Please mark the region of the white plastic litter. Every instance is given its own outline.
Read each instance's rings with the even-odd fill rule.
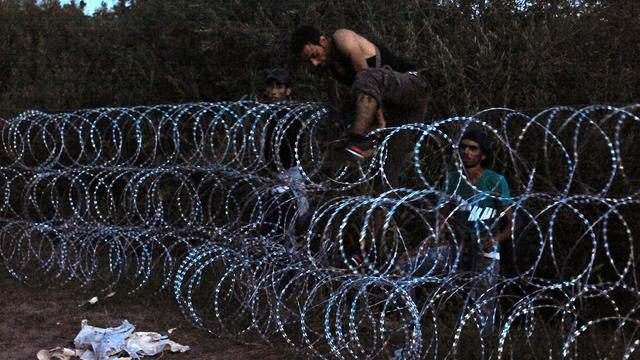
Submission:
[[[100,299],[96,296],[95,296],[90,299],[78,305],[79,308],[88,304],[92,305],[96,304],[99,300]],[[117,293],[113,292],[112,292],[103,297],[106,298],[104,299],[112,297]]]
[[[74,359],[87,360],[116,360],[139,359],[144,356],[153,356],[168,350],[172,352],[185,352],[191,349],[187,346],[181,345],[156,332],[134,332],[135,326],[125,319],[120,326],[113,328],[101,328],[88,325],[87,320],[83,320],[80,331],[74,340],[75,349],[62,348],[58,347],[53,349],[39,351],[37,355],[38,360],[70,360]]]
[[[284,183],[273,188],[273,192],[280,194],[291,190],[297,202],[299,216],[303,216],[309,211],[309,202],[306,193],[304,183],[304,177],[301,170],[298,166],[293,166],[277,176],[277,177]]]

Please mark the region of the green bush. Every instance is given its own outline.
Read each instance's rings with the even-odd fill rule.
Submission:
[[[310,3],[300,1],[142,0],[123,2],[111,9],[104,8],[89,17],[74,5],[61,6],[58,1],[46,1],[38,6],[34,0],[8,0],[0,2],[0,116],[10,116],[30,108],[53,112],[105,106],[118,106],[195,101],[232,100],[259,94],[265,69],[288,64],[297,71],[296,97],[306,99],[321,99],[325,95],[313,84],[314,80],[304,67],[297,67],[288,50],[289,33],[299,25],[314,24],[326,32],[345,27],[378,38],[390,48],[413,60],[423,68],[432,88],[431,117],[468,113],[490,107],[507,107],[532,111],[557,105],[577,105],[599,103],[627,104],[639,100],[640,66],[636,35],[640,30],[640,5],[635,1],[538,1],[526,7],[517,5],[522,1],[451,0],[447,1],[339,1],[321,0]]]

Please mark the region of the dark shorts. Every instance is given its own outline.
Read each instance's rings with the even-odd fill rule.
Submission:
[[[424,122],[425,120],[428,99],[427,92],[427,85],[423,78],[417,74],[396,72],[389,68],[370,68],[358,72],[352,86],[352,92],[354,96],[363,93],[368,95],[374,98],[381,104],[387,127],[391,127],[411,123]]]
[[[366,94],[376,99],[381,106],[387,127],[397,127],[405,124],[425,122],[428,99],[427,84],[423,78],[417,74],[396,72],[389,68],[370,68],[365,70],[358,72],[351,89],[351,96],[356,97],[360,94]],[[403,136],[396,135],[390,139],[384,169],[386,179],[391,187],[399,187],[402,170],[411,165],[414,143]],[[383,190],[389,187],[383,184]],[[409,133],[410,137],[416,133]]]

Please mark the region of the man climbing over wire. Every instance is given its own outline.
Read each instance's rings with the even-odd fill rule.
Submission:
[[[328,75],[329,99],[334,100],[342,100],[338,110],[339,121],[347,122],[347,133],[343,148],[339,150],[348,159],[358,161],[370,158],[374,152],[379,139],[369,134],[374,130],[411,123],[424,122],[428,99],[426,81],[416,72],[416,67],[390,51],[385,47],[360,34],[348,29],[338,29],[331,35],[327,35],[310,26],[304,26],[297,29],[291,36],[291,52],[304,63],[310,63],[323,75]],[[403,164],[408,154],[413,153],[408,147],[412,146],[411,142],[396,136],[388,144],[384,165],[384,174],[382,188],[378,187],[375,191],[382,192],[387,185],[393,188],[399,187]],[[365,251],[357,251],[349,256],[360,269],[375,237],[380,237],[385,212],[376,211],[370,225],[372,235],[365,239],[365,244],[360,246]],[[350,93],[347,99],[336,99],[336,82],[350,87]],[[350,121],[349,112],[355,113],[354,120]]]
[[[339,29],[329,36],[310,26],[304,26],[297,29],[291,36],[291,51],[303,61],[311,63],[314,67],[325,69],[334,81],[351,87],[351,94],[355,100],[355,119],[348,129],[346,144],[344,150],[346,154],[355,160],[363,160],[370,156],[375,148],[377,139],[366,135],[372,130],[416,122],[423,122],[426,114],[427,98],[427,83],[416,71],[416,67],[378,44],[351,30]]]

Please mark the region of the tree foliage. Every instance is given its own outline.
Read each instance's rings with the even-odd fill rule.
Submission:
[[[297,67],[288,49],[289,33],[299,25],[312,23],[328,33],[342,26],[378,38],[387,46],[420,64],[431,85],[431,116],[466,113],[489,107],[507,107],[530,110],[559,105],[576,105],[596,103],[625,104],[639,100],[640,63],[636,34],[640,33],[640,4],[633,0],[613,1],[603,0],[561,1],[471,0],[363,1],[357,0],[304,2],[299,0],[262,1],[250,0],[147,0],[121,1],[112,9],[102,8],[89,17],[74,3],[62,6],[59,1],[5,0],[0,2],[0,113],[6,116],[34,108],[46,111],[65,111],[82,108],[193,101],[231,100],[254,95],[260,91],[265,68],[288,65],[297,71],[296,93],[298,98],[319,99],[324,95],[313,85],[314,79],[305,67]]]

